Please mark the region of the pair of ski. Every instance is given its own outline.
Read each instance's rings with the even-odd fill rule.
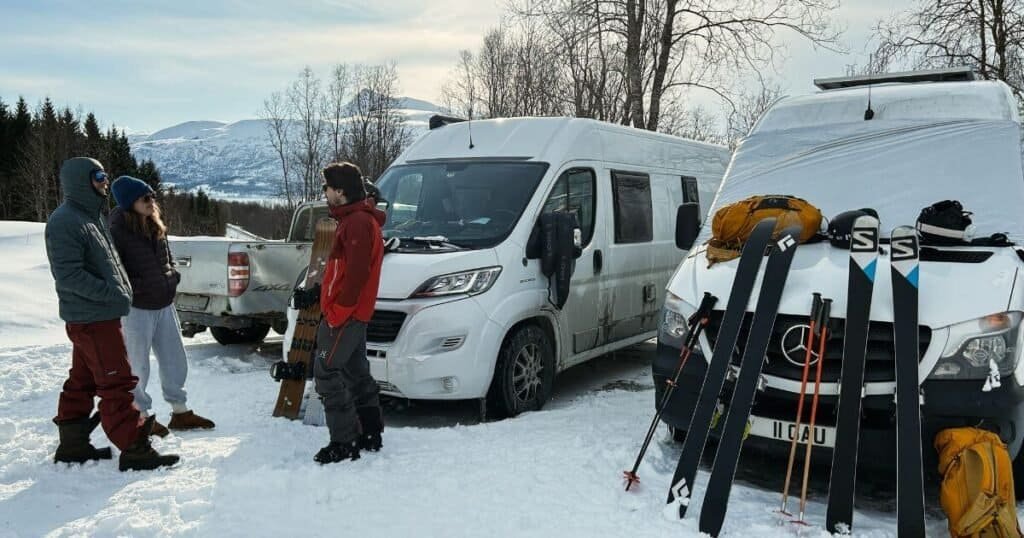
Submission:
[[[799,225],[787,227],[772,241],[776,220],[768,217],[757,224],[744,245],[704,382],[686,436],[667,501],[667,510],[677,510],[679,519],[683,517],[690,502],[695,477],[730,364],[750,297],[767,249],[771,246],[758,298],[730,404],[726,411],[723,428],[700,516],[699,530],[715,537],[721,529],[749,415],[757,388],[764,359],[785,284],[802,229]]]
[[[897,493],[897,527],[899,536],[925,536],[922,453],[920,416],[918,307],[919,265],[919,244],[915,229],[908,226],[894,228],[890,237],[890,260],[893,298],[893,328],[896,389]],[[835,439],[826,516],[826,529],[831,533],[851,532],[853,507],[867,344],[870,320],[870,311],[879,247],[878,219],[863,215],[855,221],[851,236],[846,322]]]
[[[924,515],[918,377],[917,281],[919,248],[914,228],[900,227],[893,231],[891,243],[895,317],[894,334],[896,356],[898,445],[897,502],[900,535],[923,536]],[[705,495],[699,526],[701,532],[716,536],[721,530],[749,416],[782,294],[801,230],[796,226],[785,229],[780,235],[769,257],[740,366]],[[775,219],[763,219],[755,228],[744,245],[715,346],[672,482],[667,503],[676,509],[681,520],[689,505],[697,470],[738,338],[753,287],[775,226]],[[862,335],[848,334],[861,342],[859,359],[848,377],[844,372],[841,389],[849,402],[844,406],[841,398],[837,433],[836,447],[842,447],[839,464],[834,463],[829,505],[828,529],[834,532],[852,521],[853,495],[860,413],[870,300],[861,284],[847,297],[851,302],[863,302]],[[868,278],[868,287],[872,285],[875,264],[864,260],[869,241],[872,257],[878,257],[878,221],[873,219],[855,223],[854,240],[856,250],[851,246],[851,275],[854,268]]]

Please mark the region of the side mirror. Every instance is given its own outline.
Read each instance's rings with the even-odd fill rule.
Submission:
[[[677,248],[684,250],[689,250],[692,246],[697,237],[700,226],[700,209],[698,203],[684,203],[677,209],[677,214],[675,234],[675,240]]]

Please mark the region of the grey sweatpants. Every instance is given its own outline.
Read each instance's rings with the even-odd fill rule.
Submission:
[[[323,401],[325,417],[332,442],[350,442],[359,436],[361,429],[356,407],[379,407],[378,387],[371,375],[366,354],[366,323],[350,319],[342,328],[332,329],[324,319],[318,328],[316,354],[313,367],[316,391]]]
[[[147,394],[146,389],[150,371],[150,356],[151,350],[157,361],[164,400],[171,404],[175,412],[186,409],[186,392],[184,388],[188,367],[186,356],[181,338],[180,325],[173,303],[163,309],[149,310],[132,307],[128,315],[122,318],[124,338],[133,374],[140,379],[133,392],[136,404],[143,413],[148,414],[152,404],[152,398]]]

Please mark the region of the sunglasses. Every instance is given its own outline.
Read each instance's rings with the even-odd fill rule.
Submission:
[[[91,180],[95,182],[101,183],[106,182],[110,179],[107,173],[102,170],[95,170],[90,173]]]
[[[141,199],[145,202],[149,203],[155,201],[155,196],[152,194],[147,194],[141,197]]]

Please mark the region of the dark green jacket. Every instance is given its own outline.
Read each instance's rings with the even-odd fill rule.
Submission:
[[[59,301],[59,315],[65,321],[71,323],[85,323],[117,319],[127,314],[131,303],[132,293],[128,277],[115,249],[102,210],[108,202],[93,189],[90,178],[91,171],[103,168],[97,160],[81,157],[66,160],[60,171],[60,179],[65,201],[49,217],[45,230],[46,249]]]

